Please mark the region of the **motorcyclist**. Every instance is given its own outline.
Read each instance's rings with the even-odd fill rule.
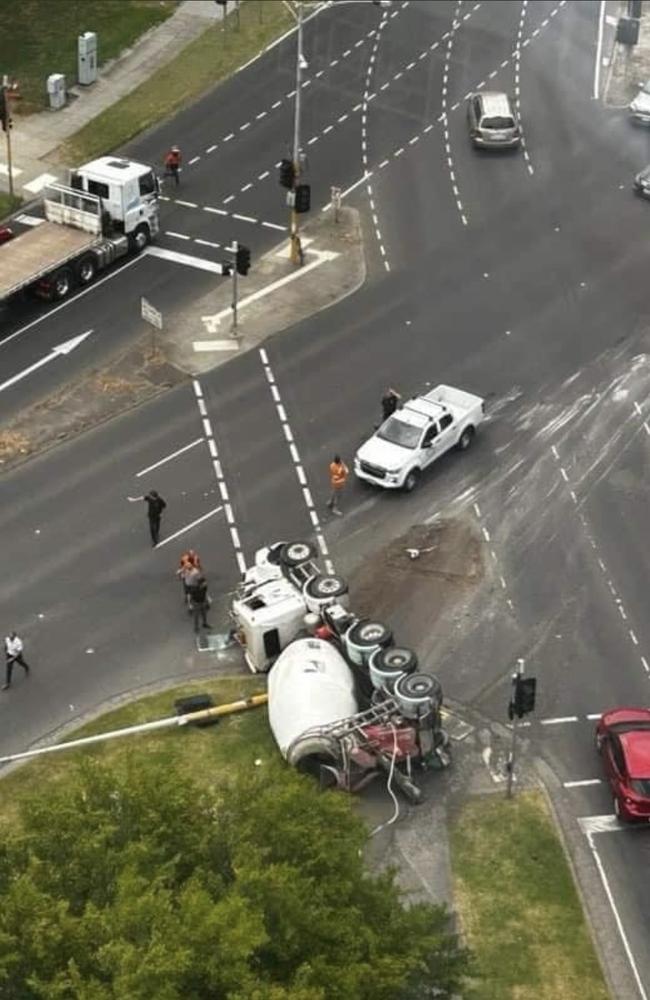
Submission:
[[[174,177],[176,185],[178,186],[182,160],[182,157],[180,149],[177,145],[173,145],[165,157],[165,164],[166,172]]]

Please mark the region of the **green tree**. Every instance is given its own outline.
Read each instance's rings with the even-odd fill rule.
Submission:
[[[31,796],[23,805],[20,831],[6,837],[0,847],[0,995],[16,1000],[308,1000],[408,1000],[412,997],[452,997],[467,971],[467,956],[448,929],[448,917],[442,906],[404,906],[392,873],[369,875],[361,857],[368,833],[343,795],[319,793],[311,781],[278,764],[235,779],[219,791],[200,790],[180,774],[134,754],[120,770],[86,759],[67,780]]]

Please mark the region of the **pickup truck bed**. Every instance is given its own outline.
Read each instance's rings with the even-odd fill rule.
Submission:
[[[96,234],[46,221],[0,246],[0,300],[8,296],[51,272],[58,267],[75,258],[97,241]]]

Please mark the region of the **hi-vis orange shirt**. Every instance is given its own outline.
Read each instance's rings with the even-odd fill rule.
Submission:
[[[331,462],[329,467],[330,479],[332,489],[340,489],[344,487],[349,473],[348,468],[343,461],[338,463],[333,461]]]

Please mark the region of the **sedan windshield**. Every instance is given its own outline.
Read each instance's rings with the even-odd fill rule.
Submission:
[[[401,420],[397,416],[393,416],[377,431],[377,436],[381,439],[400,446],[411,449],[416,448],[419,443],[422,431],[421,427],[414,426]]]
[[[514,122],[511,117],[499,116],[494,116],[496,117],[484,118],[481,123],[481,127],[493,130],[502,130],[512,128],[514,127]]]

